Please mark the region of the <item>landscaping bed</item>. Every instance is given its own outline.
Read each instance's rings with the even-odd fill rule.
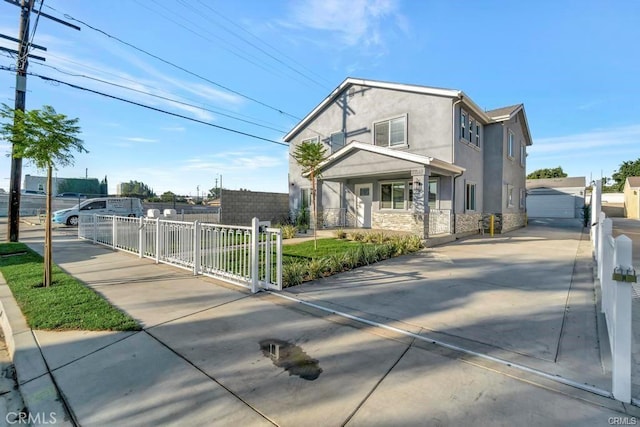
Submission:
[[[417,251],[423,247],[422,242],[417,236],[391,236],[378,232],[371,232],[367,233],[359,232],[350,233],[347,240],[345,233],[337,230],[336,235],[343,238],[326,238],[317,240],[317,249],[314,249],[314,241],[308,241],[301,243],[283,246],[283,287],[295,286],[304,282],[336,274],[387,259]]]
[[[141,329],[137,322],[131,317],[114,307],[100,295],[53,264],[52,286],[46,288],[42,286],[43,270],[43,258],[22,243],[1,243],[0,248],[0,271],[4,277],[29,325],[33,329],[56,330],[107,330],[128,331]]]

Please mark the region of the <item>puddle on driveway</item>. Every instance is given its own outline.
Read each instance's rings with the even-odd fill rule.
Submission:
[[[310,381],[316,380],[323,371],[319,365],[319,361],[312,358],[303,351],[301,347],[279,339],[266,339],[259,342],[259,344],[264,356],[271,359],[275,366],[282,368],[291,375],[299,376],[301,378]]]

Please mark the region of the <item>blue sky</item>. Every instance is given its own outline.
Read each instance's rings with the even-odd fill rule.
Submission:
[[[107,0],[77,1],[45,0],[42,11],[82,26],[79,32],[42,18],[37,25],[34,42],[47,47],[44,66],[30,60],[29,71],[270,140],[280,141],[283,135],[348,76],[463,90],[485,110],[524,102],[534,144],[529,151],[527,170],[560,166],[572,176],[609,177],[623,161],[640,158],[640,85],[636,82],[640,72],[640,1],[489,1],[473,2],[377,0],[235,0]],[[159,193],[166,191],[192,195],[212,187],[221,174],[225,188],[286,192],[288,164],[286,147],[152,111],[29,76],[26,108],[33,109],[49,103],[60,113],[79,118],[88,154],[76,155],[75,166],[56,171],[59,177],[108,177],[111,193],[119,181],[140,180]],[[19,8],[0,1],[0,34],[18,35]],[[13,106],[15,74],[0,70],[0,101]],[[87,23],[193,73],[187,73],[111,39],[71,19]],[[4,156],[0,159],[0,188],[9,187],[10,160]],[[179,101],[182,105],[67,73],[77,74]],[[0,66],[14,66],[16,61],[0,51]],[[43,173],[26,164],[22,175]],[[6,154],[11,148],[0,140],[0,152]],[[15,47],[12,42],[0,40],[0,46]]]

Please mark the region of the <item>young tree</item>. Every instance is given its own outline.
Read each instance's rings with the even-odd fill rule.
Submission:
[[[314,249],[317,249],[317,235],[316,231],[317,227],[317,214],[316,191],[316,181],[320,176],[319,166],[326,158],[326,147],[320,142],[304,142],[296,147],[292,155],[296,161],[301,167],[304,175],[308,175],[312,188],[311,194],[313,214],[313,219],[315,223],[313,227],[314,233]]]
[[[80,133],[77,119],[69,119],[65,115],[57,113],[52,106],[45,106],[40,110],[31,110],[26,112],[12,109],[3,103],[0,116],[9,121],[0,126],[0,134],[14,145],[16,156],[32,161],[37,168],[47,170],[47,188],[44,260],[43,285],[48,288],[51,284],[52,247],[51,228],[52,171],[53,167],[72,165],[74,160],[72,152],[87,152],[83,145],[83,141],[76,136]]]

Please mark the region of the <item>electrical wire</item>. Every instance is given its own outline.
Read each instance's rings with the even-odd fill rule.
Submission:
[[[35,48],[31,45],[33,44],[32,42],[35,36],[39,21],[41,11],[44,4],[44,0],[41,0],[39,9],[37,13],[36,18],[31,36],[28,40],[27,43],[27,50],[25,51],[25,55],[27,55],[29,51],[33,51]]]
[[[264,107],[297,120],[301,120],[301,118],[247,95],[219,83],[174,63],[124,40],[105,31],[89,24],[66,13],[62,15],[67,19],[81,24],[90,29],[133,49],[186,73],[220,88],[263,106]],[[62,13],[51,7],[46,6],[57,12]]]
[[[229,132],[238,134],[252,138],[284,146],[288,146],[288,143],[277,141],[227,127],[217,125],[201,120],[165,110],[116,96],[63,81],[31,72],[27,72],[26,74],[36,77],[46,81],[64,85],[76,89],[92,93],[106,97],[154,111],[202,124]],[[14,71],[10,67],[0,66],[0,70],[9,71]]]
[[[39,65],[53,69],[63,74],[95,81],[138,93],[160,99],[209,112],[236,120],[256,126],[264,128],[285,134],[286,131],[257,123],[249,120],[238,118],[228,114],[204,107],[160,95],[155,94],[126,86],[113,82],[82,74],[72,73],[47,64],[37,63]]]

